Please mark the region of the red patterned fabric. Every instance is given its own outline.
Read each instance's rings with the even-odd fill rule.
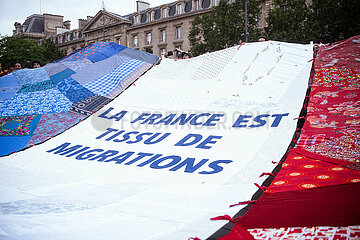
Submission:
[[[360,70],[360,66],[359,64],[358,68],[337,68],[333,67],[327,68],[322,68],[318,66],[316,66],[313,81],[313,86],[334,87],[341,87],[358,88],[359,86]]]
[[[315,154],[307,154],[307,152],[303,150],[293,149],[289,154],[286,160],[282,165],[281,171],[277,174],[271,184],[266,191],[274,193],[275,192],[291,191],[336,185],[351,183],[356,183],[360,182],[360,172],[346,167],[348,163],[345,161],[325,157]]]
[[[252,229],[248,230],[251,234],[257,240],[288,240],[293,239],[291,240],[299,239],[299,235],[304,237],[301,239],[322,240],[342,240],[340,239],[349,240],[356,240],[360,238],[360,226],[352,226],[348,227],[315,227],[309,228],[305,227],[301,228],[300,227],[290,228],[263,229]]]
[[[360,68],[360,35],[358,35],[343,41],[337,42],[329,46],[324,46],[320,47],[315,63],[316,67],[328,67],[332,66],[337,67],[343,67]]]
[[[298,142],[298,147],[302,147],[307,150],[325,156],[342,159],[352,162],[359,161],[360,155],[360,90],[359,86],[360,78],[360,70],[347,68],[342,69],[330,68],[315,68],[315,72],[313,84],[310,95],[307,111],[306,120],[302,130],[300,140]],[[305,142],[301,141],[301,139],[317,139],[317,141],[309,144],[309,141]]]

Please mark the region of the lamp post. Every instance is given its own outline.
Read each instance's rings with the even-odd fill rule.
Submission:
[[[247,44],[248,40],[248,36],[247,21],[247,0],[245,0],[245,41]]]

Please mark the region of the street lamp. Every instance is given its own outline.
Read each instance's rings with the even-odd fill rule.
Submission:
[[[245,0],[245,40],[246,44],[248,41],[248,37],[246,36],[248,36],[247,21],[247,0]]]

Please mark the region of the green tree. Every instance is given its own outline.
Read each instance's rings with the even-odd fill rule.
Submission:
[[[245,40],[245,12],[244,14],[245,5],[244,1],[238,0],[232,3],[226,3],[228,2],[223,0],[209,13],[195,17],[189,35],[189,40],[192,46],[190,51],[195,56],[205,53],[219,50],[236,45]],[[257,28],[260,17],[260,0],[252,0],[248,2],[248,38],[250,41],[257,40],[260,34],[260,30]]]
[[[43,54],[44,64],[58,60],[66,56],[66,52],[64,50],[60,50],[56,44],[51,40],[50,39],[46,39],[42,44],[41,47],[43,48],[42,52]]]
[[[267,20],[268,25],[265,29],[266,34],[269,39],[282,41],[304,43],[308,43],[311,41],[321,41],[324,43],[331,43],[351,37],[360,33],[360,0],[313,0],[311,5],[307,5],[305,0],[274,0],[273,9],[269,12]]]
[[[266,35],[268,39],[281,41],[301,43],[309,43],[312,39],[311,32],[309,32],[309,28],[307,20],[311,17],[312,11],[307,5],[305,0],[274,0],[274,8],[270,10],[267,18],[267,23],[268,25],[265,29]]]
[[[49,62],[56,60],[65,56],[64,52],[59,50],[57,46],[49,39],[45,41],[40,46],[35,40],[22,37],[4,37],[0,39],[0,61],[4,69],[9,67],[16,62],[19,62],[23,64],[28,61],[40,60],[43,65]]]
[[[319,0],[317,1],[313,1],[312,10],[313,8],[313,13],[309,22],[311,22],[310,29],[313,32],[314,38],[325,43],[329,43],[334,42],[348,38],[356,35],[360,33],[360,0]]]

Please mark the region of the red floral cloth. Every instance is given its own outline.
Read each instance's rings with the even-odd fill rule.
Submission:
[[[269,188],[265,191],[270,192],[276,192],[297,190],[306,189],[351,183],[355,183],[360,182],[360,173],[359,171],[347,168],[348,162],[346,161],[324,157],[320,155],[309,153],[306,151],[299,149],[293,149],[289,154],[282,166],[281,171],[277,173]]]

